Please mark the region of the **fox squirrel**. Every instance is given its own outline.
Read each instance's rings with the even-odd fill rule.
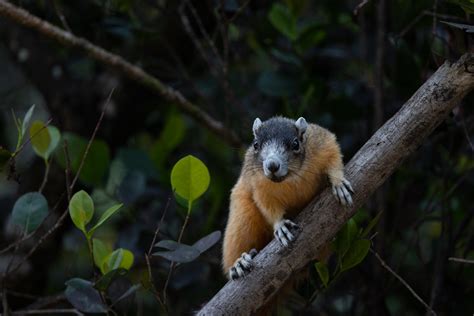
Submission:
[[[234,280],[244,276],[252,269],[252,261],[258,251],[271,241],[273,235],[286,248],[295,238],[296,224],[286,217],[293,218],[324,188],[325,180],[328,179],[335,197],[344,205],[352,205],[352,188],[349,182],[344,178],[342,156],[335,135],[326,129],[315,124],[308,124],[302,116],[296,121],[282,117],[274,117],[264,122],[256,118],[253,125],[254,141],[246,152],[243,166],[239,179],[231,191],[229,216],[223,243],[223,269],[230,279]]]

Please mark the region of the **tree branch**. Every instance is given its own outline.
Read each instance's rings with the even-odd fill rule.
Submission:
[[[237,134],[228,128],[221,122],[215,119],[184,97],[180,92],[165,84],[139,67],[132,64],[121,57],[93,44],[84,38],[77,37],[72,34],[57,27],[4,0],[0,0],[0,15],[8,18],[21,25],[35,30],[44,35],[65,45],[81,50],[94,59],[124,74],[130,79],[135,80],[139,83],[162,96],[163,98],[177,106],[180,110],[187,114],[200,124],[211,131],[232,146],[240,148],[242,144]]]
[[[343,225],[369,197],[420,144],[474,86],[474,54],[467,54],[455,63],[446,62],[418,90],[391,119],[386,122],[359,151],[347,165],[345,173],[355,190],[353,208],[344,208],[337,204],[329,189],[325,191],[308,205],[295,220],[302,228],[291,248],[284,249],[274,240],[261,251],[255,259],[253,272],[241,280],[228,282],[199,313],[199,315],[219,315],[252,314],[271,300],[278,291],[293,274],[306,266],[324,244],[330,241]]]

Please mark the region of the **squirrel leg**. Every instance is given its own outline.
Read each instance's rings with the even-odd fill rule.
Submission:
[[[271,239],[271,227],[266,221],[252,199],[252,193],[247,190],[249,189],[239,182],[232,191],[231,196],[229,217],[224,236],[223,249],[223,269],[230,279],[234,279],[242,277],[250,271],[252,267],[252,259],[256,256],[258,250],[262,249]]]

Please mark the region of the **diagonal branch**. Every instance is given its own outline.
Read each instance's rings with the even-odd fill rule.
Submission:
[[[124,74],[130,79],[135,80],[142,85],[157,93],[167,100],[175,105],[182,111],[191,117],[200,124],[211,131],[232,146],[240,148],[242,144],[237,134],[233,131],[229,129],[221,122],[215,119],[196,105],[184,97],[180,92],[165,84],[139,67],[132,64],[121,57],[110,52],[98,46],[83,38],[77,37],[72,34],[57,27],[4,0],[0,0],[0,15],[8,18],[21,25],[35,30],[47,37],[60,42],[65,45],[81,50],[94,59]]]
[[[228,282],[199,313],[199,315],[244,315],[253,314],[262,306],[269,302],[278,291],[293,274],[307,265],[323,245],[330,241],[343,225],[369,197],[422,142],[444,119],[449,112],[474,88],[474,54],[466,54],[454,63],[446,62],[418,90],[391,119],[386,122],[359,151],[346,167],[346,174],[355,189],[353,208],[341,208],[327,189],[307,206],[297,218],[297,222],[302,228],[292,248],[284,249],[274,240],[256,256],[254,270],[242,280]]]

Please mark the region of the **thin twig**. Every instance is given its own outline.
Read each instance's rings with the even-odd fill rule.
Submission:
[[[63,13],[62,12],[61,8],[60,8],[57,0],[53,0],[53,4],[55,11],[59,18],[64,28],[65,29],[69,32],[72,33],[71,29],[68,24]]]
[[[175,267],[176,266],[175,262],[171,262],[167,277],[163,290],[163,300],[166,306],[167,298],[167,289],[172,275]],[[179,235],[177,242],[180,243],[186,227],[188,223],[190,216],[190,212],[188,211],[184,222]]]
[[[387,265],[385,261],[381,258],[377,252],[372,249],[370,249],[370,250],[378,260],[384,268],[388,271],[402,283],[411,293],[432,315],[436,315],[435,311],[421,298],[405,280]]]
[[[45,160],[45,171],[42,183],[38,191],[41,193],[42,193],[47,183],[49,174],[51,161]]]
[[[60,42],[64,45],[76,48],[85,52],[94,59],[104,64],[121,72],[131,79],[136,81],[146,87],[159,94],[165,99],[176,106],[182,111],[191,117],[198,123],[212,132],[233,147],[242,147],[242,142],[236,133],[201,109],[195,104],[184,97],[180,92],[165,84],[157,78],[149,74],[139,67],[132,64],[121,57],[93,44],[89,41],[83,38],[77,37],[70,33],[59,28],[4,0],[0,0],[0,15],[4,16],[16,22],[16,23],[35,30],[48,37]]]
[[[358,15],[359,11],[371,0],[364,0],[356,6],[353,11],[353,13],[354,15]]]
[[[474,260],[465,259],[461,258],[459,258],[451,257],[447,259],[450,261],[469,264],[474,264]]]

